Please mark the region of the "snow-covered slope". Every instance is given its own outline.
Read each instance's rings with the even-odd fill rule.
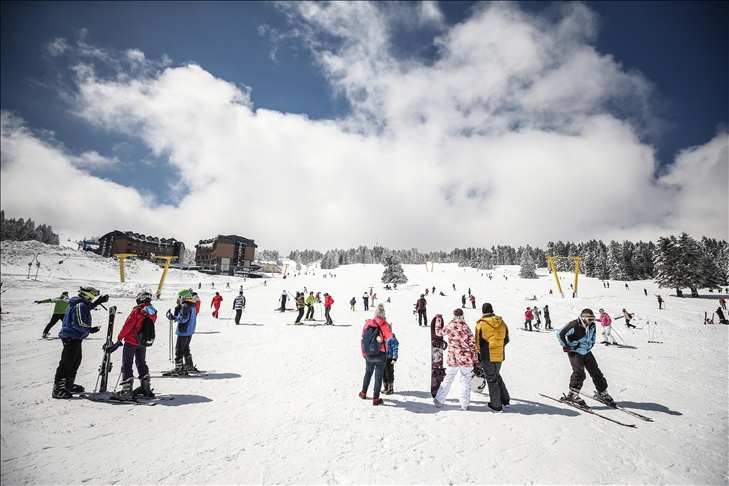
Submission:
[[[118,262],[75,250],[32,243],[2,243],[1,395],[2,399],[2,484],[159,483],[358,483],[727,484],[729,447],[727,325],[702,325],[703,312],[716,310],[718,295],[706,293],[699,299],[673,297],[650,281],[611,284],[608,290],[596,279],[580,278],[580,298],[561,298],[548,292],[555,287],[553,277],[540,268],[538,280],[518,279],[518,267],[498,267],[490,273],[437,263],[432,273],[422,265],[404,265],[409,282],[390,292],[381,287],[381,265],[352,265],[329,271],[315,269],[308,275],[242,280],[173,270],[168,274],[158,310],[172,308],[177,290],[200,285],[203,307],[191,348],[199,369],[215,370],[204,378],[169,378],[152,380],[155,392],[176,396],[153,407],[51,399],[52,380],[62,349],[60,340],[39,340],[53,306],[32,303],[89,284],[112,296],[109,305],[118,305],[117,330],[134,304],[133,297],[140,288],[156,291],[162,271],[149,262],[126,262],[126,284],[119,284]],[[471,409],[463,413],[457,405],[458,384],[454,384],[445,408],[437,409],[431,403],[429,329],[417,327],[412,306],[427,286],[447,295],[428,297],[428,317],[440,313],[449,318],[470,286],[479,307],[488,300],[512,329],[502,374],[514,400],[505,413],[493,414],[486,406],[489,396],[473,392]],[[627,330],[620,319],[615,328],[626,347],[596,347],[594,351],[615,400],[655,420],[651,424],[599,405],[598,412],[638,426],[631,430],[540,397],[539,393],[557,396],[566,391],[571,368],[553,333],[518,332],[526,305],[549,305],[555,329],[575,317],[583,307],[604,308],[615,319],[624,307],[635,314],[636,329]],[[360,296],[372,286],[382,302],[400,342],[400,358],[395,368],[395,392],[379,408],[357,397],[365,368],[358,341],[365,317]],[[304,289],[331,293],[335,300],[332,313],[336,326],[293,326],[295,312],[275,313],[280,293]],[[77,382],[92,390],[102,355],[102,332],[86,340]],[[160,319],[157,342],[147,352],[151,370],[169,369],[168,323]],[[248,303],[241,326],[233,325],[232,300],[243,284]],[[220,319],[212,318],[208,305],[217,289],[224,298]],[[122,353],[113,354],[112,383],[118,378]],[[473,326],[481,312],[467,308],[466,319]],[[666,299],[667,309],[658,311],[656,292]],[[106,323],[106,314],[94,312],[95,323]],[[655,329],[654,343],[648,343],[649,321]],[[353,313],[347,304],[353,295],[359,301]],[[563,274],[563,285],[568,288],[573,276]],[[584,390],[593,390],[588,377]],[[536,294],[537,302],[524,300]]]

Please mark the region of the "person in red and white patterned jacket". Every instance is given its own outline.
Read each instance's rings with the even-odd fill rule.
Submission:
[[[478,356],[472,331],[464,320],[462,309],[458,308],[453,311],[453,318],[445,327],[440,320],[435,323],[435,335],[448,338],[448,355],[446,375],[433,402],[438,407],[442,407],[449,392],[451,386],[457,375],[460,375],[461,393],[459,398],[461,410],[467,410],[470,403],[470,392],[471,373],[478,364]]]

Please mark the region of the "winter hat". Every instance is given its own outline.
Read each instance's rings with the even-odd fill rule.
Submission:
[[[378,317],[382,319],[386,319],[385,307],[382,303],[378,303],[375,312],[375,317]]]
[[[482,313],[485,314],[489,313],[493,313],[493,308],[491,304],[489,303],[484,303],[482,306]]]
[[[68,296],[69,294],[69,292],[67,291],[63,291],[61,295],[65,295]]]
[[[440,314],[436,314],[435,317],[435,319],[441,319],[441,321],[443,316]]]
[[[460,318],[462,319],[464,314],[461,308],[458,308],[453,311],[454,318]]]

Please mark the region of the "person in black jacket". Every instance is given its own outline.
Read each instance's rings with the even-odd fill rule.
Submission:
[[[420,299],[416,302],[416,307],[418,314],[418,320],[419,326],[423,326],[428,327],[427,318],[427,313],[426,308],[427,302],[425,298],[424,299],[424,294],[421,294]]]

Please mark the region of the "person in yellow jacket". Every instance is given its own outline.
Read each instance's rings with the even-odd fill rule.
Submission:
[[[490,401],[487,406],[496,412],[501,412],[510,402],[510,396],[500,373],[501,365],[505,358],[504,348],[509,341],[509,332],[507,326],[501,317],[494,314],[493,308],[490,303],[483,303],[482,308],[483,315],[476,323],[475,342],[480,358],[480,363],[488,385]]]

